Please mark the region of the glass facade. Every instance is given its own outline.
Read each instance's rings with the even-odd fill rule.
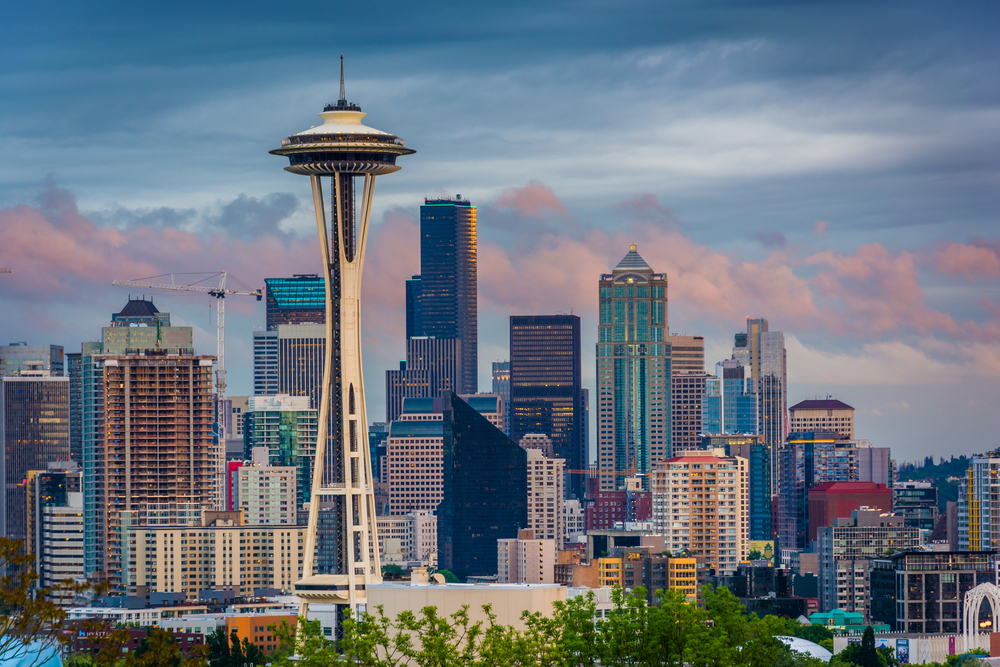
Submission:
[[[311,497],[312,481],[312,467],[318,435],[318,411],[314,409],[285,408],[276,401],[258,401],[255,396],[251,409],[246,413],[244,432],[244,455],[247,460],[251,460],[254,447],[264,447],[268,449],[268,465],[294,467],[296,471],[296,505],[299,509]]]
[[[421,299],[421,276],[415,275],[406,281],[405,286],[406,322],[406,337],[423,336],[423,329],[420,309]]]
[[[509,436],[511,420],[510,411],[511,394],[510,387],[510,361],[504,362],[493,362],[492,367],[492,393],[504,396],[507,409],[507,413],[505,433]]]
[[[497,540],[517,537],[518,529],[527,526],[527,453],[495,426],[474,407],[454,394],[448,393],[443,398],[443,498],[438,507],[438,555],[440,567],[451,571],[461,579],[471,575],[495,575],[497,571]]]
[[[760,493],[769,497],[776,495],[782,482],[779,477],[779,451],[784,445],[786,436],[787,392],[787,361],[783,332],[770,332],[767,319],[762,318],[747,318],[747,333],[737,333],[734,337],[733,359],[746,369],[746,389],[756,396],[756,409],[757,427],[754,432],[762,436],[762,441],[769,449],[768,455],[769,465],[766,474],[759,476],[766,480],[766,486]],[[764,534],[753,535],[751,539],[774,539],[776,529],[768,519]]]
[[[0,518],[3,522],[3,535],[13,539],[27,539],[26,508],[27,500],[25,482],[28,470],[46,470],[48,463],[68,459],[70,452],[69,434],[70,420],[69,379],[65,377],[4,377],[2,381],[2,412],[0,416],[0,441],[3,445],[3,473],[5,489],[1,496]]]
[[[53,375],[64,375],[65,370],[64,347],[57,345],[28,345],[24,343],[9,345],[0,345],[0,377],[12,375],[26,369],[25,362],[34,361],[42,361],[42,370],[48,370]]]
[[[1000,547],[1000,451],[994,451],[985,454],[972,457],[965,479],[959,482],[958,511],[958,548],[963,551],[996,550]]]
[[[597,349],[598,407],[598,468],[610,474],[601,475],[601,489],[612,490],[623,487],[626,476],[639,475],[647,491],[652,463],[671,457],[671,352],[667,320],[667,279],[665,274],[654,273],[633,247],[610,274],[602,275],[599,284],[599,325]]]
[[[323,324],[325,320],[325,280],[316,274],[301,274],[288,278],[265,278],[266,324],[267,330],[274,330],[280,324]]]
[[[440,339],[456,338],[461,341],[462,379],[456,393],[469,394],[478,393],[478,356],[477,229],[476,209],[467,200],[458,198],[426,200],[421,210],[420,333]]]
[[[582,421],[580,411],[582,376],[580,318],[574,315],[542,315],[538,316],[510,316],[510,389],[511,439],[518,443],[528,433],[544,434],[552,440],[554,457],[564,459],[567,469],[582,470],[587,463],[581,435]],[[584,475],[570,475],[570,483],[564,488],[571,497],[584,498]]]

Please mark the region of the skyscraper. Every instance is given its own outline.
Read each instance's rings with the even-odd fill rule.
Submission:
[[[421,208],[421,263],[419,305],[420,317],[420,334],[441,339],[456,338],[461,340],[462,368],[462,380],[456,393],[471,394],[478,392],[478,354],[477,247],[476,208],[458,194],[455,199],[426,199]]]
[[[266,330],[273,330],[280,324],[323,324],[325,320],[325,284],[324,279],[315,274],[296,274],[291,278],[265,278],[266,318]]]
[[[510,386],[510,361],[494,361],[492,367],[492,393],[499,394],[504,396],[507,409],[506,434],[510,436],[510,403],[511,399]]]
[[[216,443],[212,373],[215,357],[194,355],[191,327],[170,327],[169,314],[157,311],[150,301],[130,300],[126,307],[112,318],[112,326],[103,328],[101,343],[84,343],[81,356],[85,566],[88,576],[105,575],[114,584],[121,584],[122,550],[122,512],[143,511],[155,505],[179,504],[222,508],[224,502],[223,443]]]
[[[258,396],[265,395],[273,395],[278,393],[278,331],[264,331],[254,330],[253,335],[253,371],[254,395]]]
[[[804,400],[789,408],[789,432],[830,431],[838,433],[842,438],[849,440],[854,438],[854,408],[838,400],[829,397],[825,399]]]
[[[312,408],[310,399],[306,396],[290,396],[286,394],[251,397],[244,430],[244,458],[250,460],[256,448],[265,448],[268,453],[268,466],[295,467],[297,497],[294,504],[298,509],[309,501],[318,427],[318,410]]]
[[[434,337],[420,336],[406,339],[406,361],[400,364],[400,369],[386,371],[386,422],[398,420],[404,398],[438,397],[445,391],[455,391],[462,381],[463,373],[462,340],[454,338],[439,339]]]
[[[28,470],[46,470],[49,463],[68,459],[70,454],[69,429],[69,378],[49,376],[49,371],[39,371],[37,376],[26,375],[0,378],[0,444],[3,448],[0,460],[4,490],[0,497],[0,535],[14,539],[27,539],[25,509],[27,500],[25,482]]]
[[[40,576],[37,585],[41,588],[53,589],[67,579],[80,580],[84,578],[83,525],[83,500],[81,488],[82,472],[76,461],[58,461],[48,465],[46,470],[28,471],[26,480],[27,496],[26,516],[27,534],[25,553],[34,554],[36,575]],[[53,593],[52,598],[56,603],[69,606],[76,602],[74,595],[67,590]]]
[[[671,445],[673,451],[692,450],[698,448],[703,430],[703,400],[705,393],[704,336],[686,336],[674,334],[669,337],[671,351]]]
[[[65,371],[64,348],[59,345],[28,345],[24,342],[7,345],[0,345],[0,377],[12,375],[25,368],[25,362],[42,362],[41,369],[50,371],[52,376],[63,376]]]
[[[762,497],[773,497],[780,487],[778,464],[779,449],[784,446],[786,436],[787,392],[787,360],[783,332],[770,332],[766,318],[747,318],[747,333],[736,333],[733,356],[747,371],[749,388],[756,395],[758,426],[756,433],[762,436],[763,444],[768,448],[769,470],[765,471],[764,487],[759,491]],[[774,526],[764,525],[764,535],[752,535],[753,539],[772,539]]]
[[[552,440],[555,457],[563,459],[569,469],[581,470],[587,466],[587,456],[583,448],[581,404],[582,374],[580,319],[577,315],[540,315],[536,316],[510,316],[510,352],[511,438],[519,442],[527,433],[542,433]],[[583,476],[571,475],[567,490],[569,494],[580,498],[584,496]]]
[[[717,363],[715,376],[706,379],[705,392],[703,407],[703,431],[707,434],[756,434],[759,427],[757,395],[753,391],[753,387],[745,376],[745,369],[735,358]]]
[[[610,274],[602,274],[599,283],[600,313],[597,349],[598,409],[598,468],[602,471],[619,473],[601,475],[601,489],[612,490],[623,486],[625,477],[632,472],[641,476],[647,489],[652,464],[671,455],[671,366],[667,308],[667,276],[662,273],[655,273],[633,246]]]
[[[421,276],[415,275],[406,281],[405,286],[406,322],[406,337],[409,338],[424,335],[423,330],[420,307],[421,303]]]
[[[451,571],[461,578],[471,575],[496,575],[497,559],[497,540],[515,537],[527,523],[527,453],[468,403],[454,394],[443,395],[443,489],[442,500],[438,507],[438,555],[440,567]]]

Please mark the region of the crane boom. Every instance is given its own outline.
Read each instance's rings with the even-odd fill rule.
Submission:
[[[134,280],[114,280],[112,285],[144,288],[203,293],[215,297],[217,301],[217,352],[218,360],[217,381],[220,421],[220,439],[224,442],[226,435],[224,418],[221,414],[222,405],[226,399],[225,342],[224,326],[225,316],[225,297],[229,295],[254,296],[258,301],[262,300],[262,290],[234,290],[227,287],[228,272],[224,271],[218,273],[176,274],[206,276],[187,284],[177,283],[173,273]],[[220,278],[217,286],[199,284],[215,277]],[[169,283],[154,281],[167,276],[171,279]]]

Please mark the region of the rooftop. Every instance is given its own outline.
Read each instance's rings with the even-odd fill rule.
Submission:
[[[128,302],[124,308],[120,311],[119,316],[124,317],[152,317],[159,312],[151,300],[139,299],[134,300],[129,298]]]
[[[820,399],[818,400],[804,400],[795,405],[790,407],[789,410],[810,410],[814,409],[841,410],[854,410],[854,408],[836,399]]]
[[[652,269],[638,253],[636,244],[632,244],[629,251],[619,263],[614,267],[614,271],[638,270],[641,271],[652,271]]]

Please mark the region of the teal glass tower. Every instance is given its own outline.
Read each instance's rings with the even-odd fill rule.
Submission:
[[[670,416],[671,368],[667,305],[667,275],[653,270],[638,253],[636,245],[631,245],[629,251],[610,274],[602,274],[599,281],[600,313],[596,361],[598,385],[598,468],[601,473],[601,490],[623,489],[625,477],[639,476],[647,490],[652,463],[671,457]]]

